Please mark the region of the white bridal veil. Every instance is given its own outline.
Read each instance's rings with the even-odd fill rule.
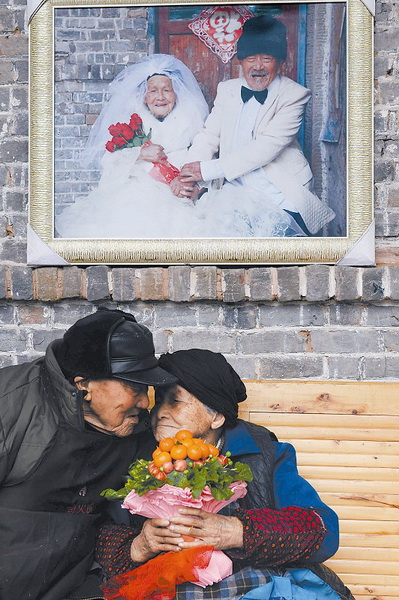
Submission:
[[[105,143],[111,138],[107,127],[118,122],[129,122],[131,114],[138,113],[142,118],[144,122],[149,121],[151,116],[144,103],[147,86],[147,79],[154,74],[165,75],[170,78],[177,98],[175,106],[170,113],[176,126],[183,131],[190,141],[201,127],[209,111],[207,104],[199,86],[192,72],[178,59],[172,55],[160,54],[153,54],[139,62],[123,69],[111,83],[108,92],[108,99],[91,130],[83,156],[86,164],[94,163],[98,166],[105,149]]]

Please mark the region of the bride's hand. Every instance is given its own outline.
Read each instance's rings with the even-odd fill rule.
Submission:
[[[170,188],[173,194],[178,197],[183,198],[189,198],[194,199],[193,197],[194,191],[198,189],[193,183],[184,183],[180,180],[180,176],[173,178],[170,184]]]
[[[164,151],[164,148],[160,145],[151,143],[151,144],[141,147],[139,155],[139,159],[150,162],[161,162],[167,160],[167,157]]]

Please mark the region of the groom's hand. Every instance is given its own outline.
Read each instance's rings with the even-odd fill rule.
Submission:
[[[186,182],[190,181],[195,182],[202,181],[202,175],[200,167],[200,161],[195,161],[197,162],[187,163],[183,166],[181,170],[180,177],[181,181]]]

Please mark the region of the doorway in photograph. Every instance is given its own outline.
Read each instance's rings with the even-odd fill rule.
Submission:
[[[154,18],[155,47],[157,52],[171,54],[183,61],[192,71],[200,85],[206,99],[211,108],[215,97],[218,83],[239,76],[239,63],[236,57],[225,64],[221,59],[204,44],[202,40],[191,31],[190,24],[207,7],[201,6],[167,6],[153,9]],[[262,5],[245,7],[255,16],[267,14],[278,19],[284,23],[287,29],[287,59],[283,67],[283,74],[303,85],[306,47],[305,30],[301,23],[306,17],[306,5],[295,4],[291,5],[269,6]]]

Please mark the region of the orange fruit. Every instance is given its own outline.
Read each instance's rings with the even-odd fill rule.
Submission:
[[[202,451],[202,455],[201,458],[204,459],[208,458],[209,456],[209,448],[207,443],[203,442],[199,442],[197,445],[201,450]]]
[[[176,442],[174,438],[167,437],[160,440],[159,445],[160,450],[163,451],[170,452],[170,450],[174,447]]]
[[[194,444],[193,438],[188,438],[186,439],[181,441],[180,443],[186,447],[188,448],[189,447]]]
[[[194,444],[203,443],[205,442],[200,438],[197,438],[193,437],[192,440]]]
[[[158,447],[153,451],[152,456],[152,457],[154,460],[156,456],[161,453],[161,451],[159,447]]]
[[[181,444],[173,446],[170,452],[172,459],[176,460],[185,459],[187,456],[187,447]]]
[[[211,444],[208,444],[209,454],[212,456],[218,456],[219,454],[219,449],[215,446]]]
[[[190,459],[194,460],[198,460],[202,458],[202,449],[198,444],[194,444],[187,449],[187,454]]]
[[[180,430],[180,431],[176,433],[176,439],[181,442],[182,441],[186,439],[194,437],[193,436],[193,435],[190,431],[186,430]]]
[[[154,457],[154,462],[157,467],[163,466],[162,465],[166,462],[168,462],[172,460],[170,454],[171,453],[163,451],[165,452],[161,452]]]

